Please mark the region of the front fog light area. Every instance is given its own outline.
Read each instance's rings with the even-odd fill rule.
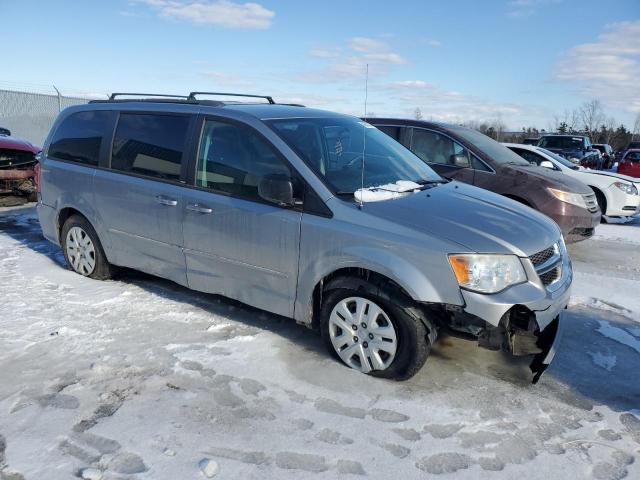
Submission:
[[[526,274],[519,258],[514,255],[482,254],[453,254],[449,256],[449,261],[460,287],[473,291],[483,293],[496,293],[516,284],[522,283],[527,280]]]

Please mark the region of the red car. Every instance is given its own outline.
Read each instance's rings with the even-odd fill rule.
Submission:
[[[10,136],[10,131],[4,128],[0,128],[0,194],[21,193],[28,196],[32,195],[34,191],[33,186],[34,168],[36,164],[36,155],[41,149],[27,141]]]
[[[640,149],[632,149],[626,151],[623,157],[620,161],[618,165],[618,173],[633,177],[640,178]]]

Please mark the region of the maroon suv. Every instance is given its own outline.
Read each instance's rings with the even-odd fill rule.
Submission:
[[[474,185],[503,195],[525,204],[551,217],[560,227],[567,242],[576,242],[591,237],[595,228],[600,222],[601,214],[592,190],[581,182],[554,171],[531,164],[504,146],[478,131],[460,126],[415,120],[380,118],[372,118],[367,121],[406,146],[442,176]]]

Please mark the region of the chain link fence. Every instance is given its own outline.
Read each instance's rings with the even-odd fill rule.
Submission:
[[[98,97],[65,96],[52,89],[53,93],[38,93],[5,89],[0,89],[0,126],[10,130],[13,136],[27,140],[37,146],[41,146],[59,112],[68,106],[87,103],[92,99]]]

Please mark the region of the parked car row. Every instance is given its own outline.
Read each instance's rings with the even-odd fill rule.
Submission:
[[[637,213],[640,205],[640,179],[609,172],[583,169],[555,153],[541,147],[517,144],[504,144],[510,149],[531,163],[544,167],[575,179],[585,184],[594,192],[599,207],[603,215],[620,217],[633,215]]]
[[[423,366],[440,331],[477,339],[478,346],[530,357],[534,383],[554,358],[562,326],[561,314],[568,304],[573,274],[563,234],[557,223],[528,205],[555,215],[569,239],[588,238],[601,217],[595,196],[587,186],[567,176],[530,164],[507,148],[472,130],[436,124],[377,119],[371,124],[353,117],[298,106],[277,104],[268,96],[264,104],[207,100],[198,92],[179,98],[124,98],[114,94],[110,99],[67,108],[59,115],[44,145],[38,169],[38,214],[45,238],[61,246],[69,267],[78,274],[97,279],[109,279],[120,266],[137,269],[200,291],[223,295],[319,329],[330,351],[347,366],[367,374],[396,379],[408,379]]]
[[[569,243],[586,239],[593,235],[595,227],[600,223],[601,215],[594,192],[583,183],[532,164],[496,141],[477,131],[461,126],[414,120],[375,118],[367,120],[407,147],[442,176],[492,191],[535,209],[552,218],[560,227],[565,239]]]

